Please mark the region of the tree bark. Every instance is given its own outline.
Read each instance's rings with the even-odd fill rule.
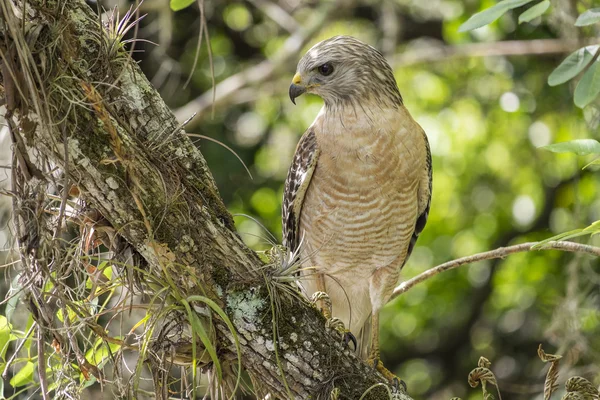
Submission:
[[[98,211],[106,221],[111,243],[122,237],[144,259],[149,273],[173,284],[171,290],[184,299],[194,295],[202,295],[216,302],[232,322],[239,337],[243,367],[264,389],[279,398],[329,398],[335,387],[338,398],[358,399],[366,392],[365,399],[387,398],[389,386],[384,378],[357,358],[341,341],[338,333],[327,328],[323,316],[306,302],[273,281],[278,265],[265,265],[254,252],[247,248],[236,233],[233,220],[220,198],[216,185],[200,152],[189,140],[171,112],[114,35],[100,25],[98,16],[81,0],[57,1],[30,0],[20,1],[0,0],[0,46],[2,61],[0,94],[6,99],[6,117],[15,140],[16,168],[25,180],[50,180],[36,160],[47,159],[74,183],[88,206]],[[222,318],[213,313],[219,353],[222,358],[235,357],[234,339]],[[31,255],[25,247],[21,244],[24,260]],[[411,399],[401,391],[394,396],[400,399]],[[279,308],[272,307],[275,289]],[[285,389],[280,370],[289,388]],[[40,157],[27,157],[33,152]]]

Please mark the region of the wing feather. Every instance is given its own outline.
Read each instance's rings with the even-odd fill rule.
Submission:
[[[423,131],[423,136],[425,144],[426,156],[426,169],[421,179],[418,196],[419,206],[418,204],[419,214],[416,221],[415,226],[409,245],[407,255],[404,262],[405,264],[410,256],[420,234],[423,230],[427,221],[431,203],[432,185],[432,159],[429,144],[425,134]]]
[[[306,191],[310,183],[311,178],[317,163],[319,152],[315,134],[312,128],[309,128],[302,137],[299,142],[285,182],[284,189],[282,212],[283,245],[295,253],[300,243],[299,223],[301,211]]]

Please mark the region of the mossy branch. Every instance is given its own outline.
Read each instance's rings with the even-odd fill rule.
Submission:
[[[152,326],[133,348],[140,348],[138,367],[153,358],[158,360],[154,382],[157,397],[168,395],[164,352],[168,349],[170,364],[181,359],[172,352],[187,346],[179,343],[166,342],[162,352],[147,350],[161,348],[151,333],[170,332],[184,320],[199,327],[187,362],[201,363],[206,370],[216,369],[215,358],[236,360],[236,346],[241,352],[243,366],[257,384],[255,390],[279,397],[329,398],[333,392],[337,398],[388,398],[390,388],[384,378],[357,358],[336,333],[326,329],[323,316],[298,296],[294,296],[291,286],[274,294],[279,285],[269,281],[268,267],[239,238],[202,155],[185,134],[175,118],[127,52],[102,26],[97,15],[81,0],[51,2],[40,0],[0,0],[0,56],[2,61],[0,95],[6,100],[6,117],[15,141],[14,189],[16,225],[30,305],[47,340],[51,338],[57,354],[62,355],[70,369],[74,364],[87,379],[104,380],[101,368],[83,358],[74,335],[85,324],[103,341],[108,341],[106,331],[87,315],[83,301],[78,304],[67,297],[90,293],[84,286],[79,292],[65,285],[71,274],[95,270],[90,252],[102,243],[118,256],[125,254],[124,248],[145,262],[120,268],[140,277],[146,294],[151,300],[149,310],[168,304],[145,320],[154,321],[173,316],[174,325]],[[62,221],[48,220],[45,205],[61,198],[60,217],[68,196],[78,196],[87,205],[79,211],[82,238],[79,250],[66,254],[59,241]],[[54,299],[59,299],[64,325],[58,331]],[[277,341],[273,340],[272,314],[276,317]],[[204,344],[211,350],[210,357],[195,348]],[[394,393],[398,399],[411,400],[405,393]],[[277,312],[273,313],[271,296],[276,296]],[[53,289],[45,290],[43,282],[53,282]],[[62,190],[63,197],[47,191]],[[141,390],[135,381],[132,390]]]

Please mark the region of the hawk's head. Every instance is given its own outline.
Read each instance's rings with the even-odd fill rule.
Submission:
[[[338,105],[374,100],[381,105],[396,107],[403,103],[391,68],[381,53],[371,46],[349,36],[336,36],[319,43],[312,47],[298,63],[297,70],[289,90],[290,99],[295,103],[295,98],[306,92],[315,94],[323,98],[327,106]]]

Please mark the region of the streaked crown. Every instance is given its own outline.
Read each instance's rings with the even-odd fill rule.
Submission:
[[[336,106],[348,103],[362,104],[373,100],[380,106],[397,107],[403,103],[392,69],[381,53],[373,47],[351,36],[336,36],[318,43],[307,52],[298,63],[297,72],[293,84],[302,87],[303,91],[316,94],[322,97],[328,106]]]

